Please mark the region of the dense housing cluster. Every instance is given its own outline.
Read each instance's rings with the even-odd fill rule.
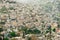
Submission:
[[[18,3],[14,1],[8,0],[0,0],[0,38],[2,38],[2,40],[60,40],[60,11],[59,13],[60,9],[60,5],[59,7],[60,3],[60,1],[54,0],[56,1],[50,2],[49,1],[45,4],[40,4],[36,5],[36,4],[31,5],[33,4],[28,4]]]

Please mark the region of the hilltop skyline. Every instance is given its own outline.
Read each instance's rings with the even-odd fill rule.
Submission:
[[[33,3],[34,4],[38,3],[45,4],[47,2],[53,2],[55,0],[13,0],[20,3]]]

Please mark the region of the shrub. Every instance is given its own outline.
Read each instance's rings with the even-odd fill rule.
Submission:
[[[4,40],[9,40],[7,37],[5,38],[2,39]]]
[[[10,32],[11,37],[16,37],[17,36],[15,32]]]
[[[0,28],[0,32],[4,31],[3,30],[3,28]]]

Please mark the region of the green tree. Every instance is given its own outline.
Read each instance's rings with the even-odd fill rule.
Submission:
[[[16,37],[17,35],[14,31],[12,33],[11,31],[9,35],[12,37]]]
[[[9,13],[8,11],[8,7],[7,9],[4,5],[0,10],[0,13]]]
[[[5,38],[2,39],[4,40],[9,40],[7,37]]]

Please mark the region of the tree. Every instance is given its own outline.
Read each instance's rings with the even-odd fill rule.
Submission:
[[[0,28],[0,32],[4,31],[3,30],[3,28]]]
[[[6,23],[1,21],[0,24],[4,24]]]
[[[9,13],[8,11],[8,7],[7,9],[4,5],[0,10],[0,13]]]
[[[7,37],[5,38],[2,39],[4,40],[9,40]]]
[[[34,29],[33,32],[33,34],[40,34],[42,32],[40,30],[36,29]]]
[[[51,36],[52,30],[51,32],[52,28],[51,30],[51,25],[46,26],[48,27],[46,31],[46,34],[49,33],[47,37],[48,38],[50,39],[48,40],[51,40]],[[45,34],[45,36],[46,36],[46,35]]]
[[[12,37],[16,37],[17,36],[15,32],[13,32],[15,31],[11,32],[8,34]]]
[[[14,7],[9,7],[10,10],[14,10]]]

